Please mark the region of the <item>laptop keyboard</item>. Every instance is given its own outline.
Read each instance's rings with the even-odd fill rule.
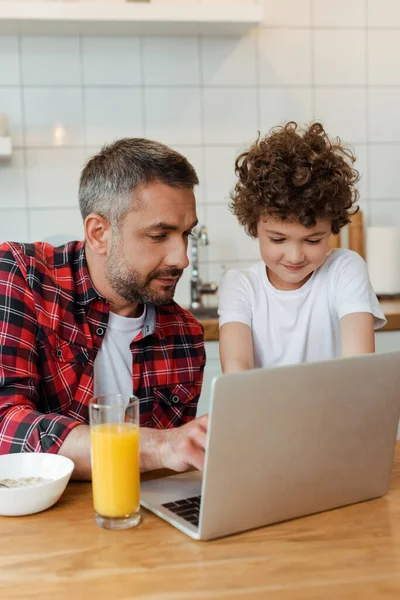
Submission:
[[[186,520],[198,528],[199,523],[200,505],[201,499],[201,495],[196,496],[163,504],[162,506],[182,518]]]

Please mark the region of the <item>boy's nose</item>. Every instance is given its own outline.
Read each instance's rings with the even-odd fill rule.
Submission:
[[[301,248],[297,246],[292,246],[288,251],[286,255],[286,259],[289,264],[294,265],[304,262],[304,255]]]

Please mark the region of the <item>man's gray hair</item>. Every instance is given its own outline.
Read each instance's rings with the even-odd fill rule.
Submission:
[[[118,226],[129,210],[133,208],[132,202],[134,198],[133,192],[138,187],[152,183],[160,183],[175,187],[191,189],[199,183],[195,170],[186,158],[172,149],[160,143],[142,138],[124,138],[103,147],[101,151],[89,160],[81,174],[79,189],[79,201],[80,209],[83,220],[91,213],[96,213],[107,219],[113,226]]]

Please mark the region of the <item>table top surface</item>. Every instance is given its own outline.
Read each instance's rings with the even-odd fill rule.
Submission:
[[[390,489],[386,497],[208,542],[196,542],[144,509],[143,520],[139,527],[119,532],[103,530],[95,526],[90,483],[71,482],[58,504],[44,513],[18,518],[0,517],[0,598],[7,600],[31,598],[79,599],[84,598],[111,599],[145,598],[149,600],[176,600],[190,598],[234,598],[284,600],[400,598],[400,442],[398,442],[393,466]]]

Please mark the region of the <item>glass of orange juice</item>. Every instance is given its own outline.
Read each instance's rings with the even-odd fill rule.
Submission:
[[[139,402],[136,397],[120,394],[109,394],[92,398],[90,402],[89,416],[90,420],[91,453],[93,498],[96,522],[99,526],[108,529],[126,529],[137,525],[140,521],[140,476],[139,453]]]

